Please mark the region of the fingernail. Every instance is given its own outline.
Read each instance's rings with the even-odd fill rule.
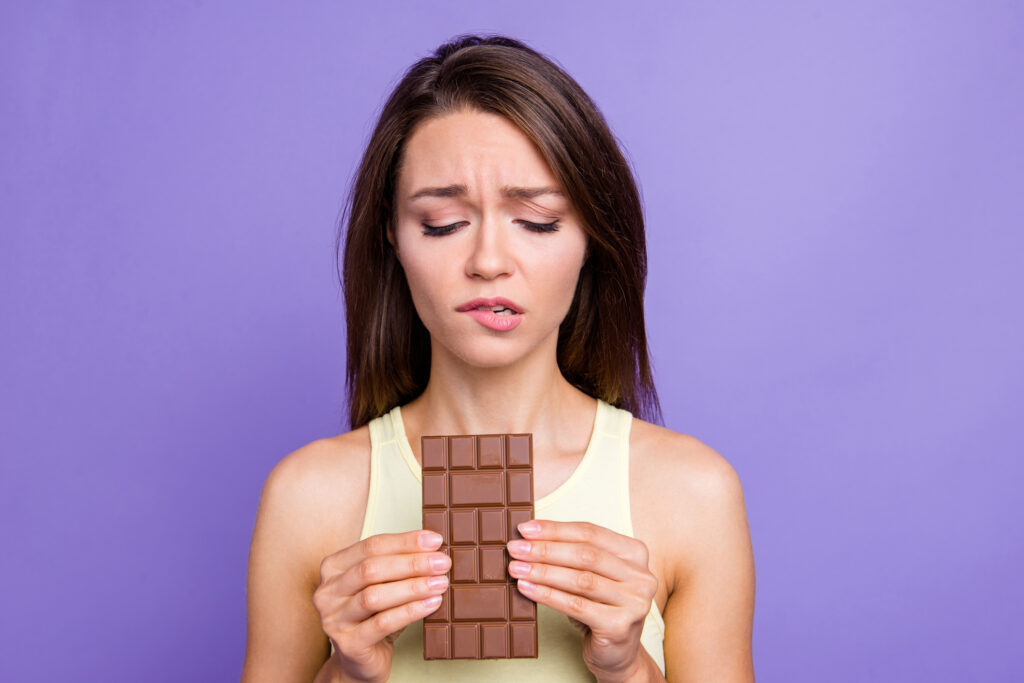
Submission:
[[[422,601],[424,607],[429,609],[436,608],[440,603],[442,599],[442,596],[438,595],[436,596],[432,596],[427,598]]]
[[[443,570],[447,568],[449,560],[446,555],[438,555],[430,558],[430,565],[433,570]]]
[[[435,549],[440,546],[442,539],[441,535],[435,532],[426,531],[419,535],[418,543],[422,548],[430,550]]]
[[[529,552],[531,545],[529,542],[521,540],[515,540],[508,543],[508,547],[510,552],[521,554],[525,554]]]
[[[446,575],[441,575],[428,578],[428,584],[431,589],[435,589],[443,587],[447,585],[448,580]]]
[[[535,589],[535,584],[524,579],[519,579],[517,583],[518,587],[522,590],[529,592]]]
[[[538,533],[540,530],[540,524],[534,521],[527,521],[529,522],[524,522],[518,525],[519,532],[525,535],[530,535]]]
[[[509,568],[512,573],[519,574],[525,574],[529,573],[530,565],[526,563],[518,561],[512,561]]]

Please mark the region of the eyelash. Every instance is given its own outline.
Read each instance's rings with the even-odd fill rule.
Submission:
[[[548,233],[557,231],[559,228],[559,221],[555,220],[550,223],[543,224],[520,220],[519,222],[524,224],[532,231],[540,233]],[[424,229],[423,234],[429,236],[440,236],[445,235],[453,231],[460,223],[456,223],[445,226],[430,226],[424,223],[421,223]]]

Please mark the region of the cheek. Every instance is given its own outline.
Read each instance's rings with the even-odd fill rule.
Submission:
[[[570,255],[566,255],[566,257],[558,260],[547,263],[544,271],[544,275],[546,295],[550,295],[559,296],[569,286],[573,284],[579,271],[575,258]]]
[[[447,295],[451,289],[447,275],[436,260],[423,253],[406,253],[400,262],[404,272],[415,310],[423,323],[430,329],[435,328],[434,321],[442,315]]]
[[[429,264],[424,264],[406,259],[402,265],[412,297],[417,309],[422,317],[426,311],[420,310],[425,306],[429,306],[429,302],[434,298],[434,294],[431,290],[431,286],[437,286],[437,277],[429,277]]]
[[[573,299],[583,260],[583,246],[578,249],[561,250],[537,265],[533,282],[535,300],[547,300],[553,314],[562,317],[567,313]]]

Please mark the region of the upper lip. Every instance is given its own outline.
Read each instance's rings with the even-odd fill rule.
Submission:
[[[461,305],[456,310],[460,312],[463,312],[475,309],[479,307],[489,307],[502,306],[510,309],[517,313],[522,313],[522,309],[515,303],[503,297],[494,297],[490,298],[476,298]]]

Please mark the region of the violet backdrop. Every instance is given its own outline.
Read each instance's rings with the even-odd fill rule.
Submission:
[[[343,431],[344,311],[332,261],[335,229],[349,181],[383,100],[406,67],[461,32],[501,32],[521,39],[560,62],[598,102],[636,170],[646,207],[650,263],[647,297],[650,345],[667,425],[705,441],[730,461],[743,480],[758,573],[753,655],[758,681],[1022,681],[1024,527],[1021,510],[1024,384],[1021,311],[1024,186],[1024,3],[1007,1],[703,3],[194,2],[14,2],[0,7],[0,529],[3,538],[0,679],[7,681],[237,681],[245,646],[245,563],[261,485],[276,461],[307,442]]]

